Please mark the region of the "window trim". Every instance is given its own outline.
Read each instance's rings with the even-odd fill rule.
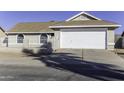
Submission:
[[[17,34],[16,37],[16,44],[23,44],[24,43],[25,35],[23,34]],[[23,35],[24,39],[23,37],[23,43],[18,43],[18,37],[19,35]]]
[[[46,34],[47,38],[47,43],[48,41],[48,34],[47,33],[43,33],[39,35],[39,43],[42,44],[41,41],[41,36],[44,34]]]

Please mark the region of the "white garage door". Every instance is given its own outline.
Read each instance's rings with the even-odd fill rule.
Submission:
[[[105,35],[106,37],[106,32],[104,31],[61,31],[60,34],[60,47],[63,48],[79,48],[94,49],[105,49],[106,44],[105,41],[106,43]]]

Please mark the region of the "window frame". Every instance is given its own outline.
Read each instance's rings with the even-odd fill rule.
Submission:
[[[18,33],[16,42],[19,44],[23,44],[24,42],[24,38],[25,38],[24,35],[25,34],[19,34]],[[19,35],[22,35],[23,37],[21,40],[21,37],[19,41],[19,38]],[[23,41],[22,42],[18,42],[21,41],[22,40]]]
[[[48,37],[47,33],[44,33],[40,34],[40,35],[40,44],[44,44],[47,43],[48,39]],[[41,35],[46,35],[46,39],[43,39],[44,38],[41,39],[41,37],[43,36]],[[41,43],[41,41],[42,40],[44,40],[44,42],[42,41]]]

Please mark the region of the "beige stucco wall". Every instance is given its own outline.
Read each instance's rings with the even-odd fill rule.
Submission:
[[[17,35],[8,35],[8,47],[22,47],[24,45],[22,44],[17,44]]]
[[[54,44],[54,49],[59,49],[60,47],[60,31],[58,30],[59,31],[55,31]]]
[[[75,21],[84,20],[91,20],[93,18],[88,18],[88,17],[84,15],[81,15],[77,17],[71,20],[71,21]]]
[[[24,33],[24,39],[23,43],[17,43],[17,34],[13,35],[8,35],[8,47],[22,47],[26,48],[35,47],[39,47],[43,45],[44,44],[40,43],[40,34],[34,34],[30,35],[26,34],[26,36]],[[53,38],[51,38],[48,34],[48,42],[53,42]]]
[[[85,16],[81,15],[72,20],[73,21],[86,20],[91,20]]]
[[[11,47],[30,47],[28,48],[33,47],[39,47],[43,44],[40,44],[40,34],[33,34],[31,35],[28,34],[24,35],[25,40],[24,38],[24,43],[22,44],[17,43],[17,35],[8,35],[8,46]],[[112,50],[110,49],[114,49],[114,33],[113,29],[101,28],[89,28],[91,29],[87,28],[87,29],[85,27],[85,30],[90,30],[96,31],[100,30],[98,31],[102,30],[106,31],[106,46],[107,44],[106,49]],[[50,38],[52,37],[48,36],[48,42],[51,42],[52,44],[53,49],[59,49],[60,47],[60,31],[62,30],[57,29],[59,30],[55,30],[54,35],[54,37]],[[83,30],[81,29],[74,29],[77,30]],[[69,29],[67,30],[71,30],[73,29]],[[84,28],[83,29],[84,31]]]
[[[113,50],[114,48],[115,43],[114,40],[114,35],[115,37],[113,29],[108,29],[107,32],[107,49],[109,50]]]
[[[40,45],[40,35],[24,35],[25,40],[24,41],[24,46],[27,47],[39,47]]]
[[[3,32],[0,28],[0,37],[5,37],[6,36],[5,32]]]
[[[6,43],[4,42],[7,36],[4,31],[3,32],[1,28],[0,30],[0,47],[2,47],[6,46]]]

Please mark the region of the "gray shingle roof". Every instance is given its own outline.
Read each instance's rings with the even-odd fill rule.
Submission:
[[[48,27],[54,24],[59,23],[57,22],[27,22],[25,23],[20,23],[16,24],[13,28],[8,31],[11,32],[41,32],[50,31],[54,31]]]
[[[54,31],[54,30],[49,28],[49,26],[75,26],[79,25],[77,26],[90,25],[101,25],[99,26],[105,25],[109,25],[107,26],[112,25],[119,25],[116,23],[107,21],[99,20],[88,20],[84,21],[69,21],[55,22],[32,22],[20,23],[16,25],[11,29],[8,31],[13,32],[47,32]]]

